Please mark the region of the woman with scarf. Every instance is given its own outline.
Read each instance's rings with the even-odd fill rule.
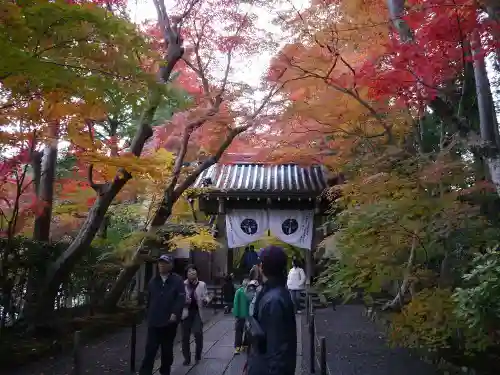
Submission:
[[[191,362],[190,342],[191,334],[193,334],[195,339],[195,361],[200,362],[203,348],[203,321],[205,316],[204,312],[204,308],[210,301],[207,289],[206,284],[198,279],[198,275],[197,268],[193,265],[189,265],[186,270],[186,279],[184,283],[186,295],[186,301],[182,316],[182,350],[184,358],[184,365],[189,366]]]

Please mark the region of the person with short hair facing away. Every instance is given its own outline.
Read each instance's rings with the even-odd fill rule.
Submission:
[[[251,281],[250,280],[249,286],[252,285],[252,288],[247,288],[247,296],[249,295],[249,291],[253,293],[253,298],[250,298],[249,316],[253,316],[254,312],[256,299],[255,297],[262,288],[262,282],[263,278],[262,271],[262,263],[259,258],[258,262],[252,269],[249,276]],[[259,250],[262,251],[262,249]]]
[[[245,290],[246,297],[249,304],[248,313],[247,319],[245,320],[244,335],[244,341],[243,346],[241,350],[243,352],[248,352],[249,346],[249,337],[251,336],[248,330],[249,326],[248,318],[253,315],[255,305],[256,297],[261,287],[257,280],[251,280],[248,284]]]
[[[250,280],[256,280],[260,285],[262,282],[262,263],[260,258],[258,258],[256,263],[251,269],[249,273]]]
[[[258,255],[253,245],[252,245],[245,247],[243,256],[242,256],[240,268],[242,268],[245,274],[249,274],[252,267],[256,265],[258,262]]]
[[[292,267],[288,273],[287,284],[287,288],[289,289],[292,300],[294,304],[295,312],[300,313],[299,309],[301,292],[305,289],[306,280],[306,276],[304,270],[300,266],[298,261],[295,257],[292,261]]]
[[[191,334],[193,334],[195,339],[195,361],[200,362],[203,348],[203,332],[204,308],[210,301],[206,284],[202,281],[198,279],[198,273],[197,268],[193,265],[189,265],[186,269],[186,279],[184,283],[186,297],[185,298],[185,305],[182,314],[182,351],[184,358],[184,365],[189,366],[191,362],[190,342]]]
[[[224,313],[226,314],[230,314],[233,307],[233,303],[235,294],[235,287],[233,282],[233,278],[231,274],[230,274],[225,277],[224,282],[222,289],[222,293],[224,308]]]
[[[247,375],[295,375],[297,348],[297,333],[294,306],[289,292],[286,287],[287,257],[283,249],[276,246],[268,246],[261,251],[260,256],[262,263],[263,282],[262,289],[257,293],[253,316],[249,317],[251,336],[251,346],[246,367]]]
[[[245,350],[244,345],[246,343],[244,339],[244,334],[246,318],[248,317],[249,305],[250,302],[247,296],[246,292],[247,286],[250,280],[248,279],[244,279],[241,287],[237,289],[234,299],[233,306],[233,314],[235,318],[235,339],[234,343],[235,349],[235,355],[239,354]]]
[[[147,315],[148,331],[144,357],[139,374],[142,375],[152,375],[156,355],[159,347],[161,348],[161,366],[159,370],[159,375],[170,375],[173,361],[173,348],[179,320],[180,319],[185,299],[185,290],[182,278],[178,275],[172,272],[173,264],[173,258],[168,255],[160,255],[158,262],[158,275],[150,280],[148,286]]]

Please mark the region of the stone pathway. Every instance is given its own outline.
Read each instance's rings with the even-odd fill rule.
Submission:
[[[434,367],[422,361],[407,350],[388,347],[383,334],[376,325],[364,316],[362,306],[348,305],[337,307],[337,312],[329,308],[316,311],[316,334],[326,337],[328,373],[332,375],[434,375],[438,373]],[[176,344],[174,351],[175,359],[171,375],[242,375],[243,369],[246,359],[245,355],[233,356],[234,318],[230,315],[217,314],[205,325],[203,358],[198,365],[184,366],[180,343]],[[130,329],[109,336],[104,340],[86,345],[82,351],[84,362],[82,375],[118,375],[129,374],[129,351]],[[48,359],[15,371],[2,372],[0,367],[0,374],[17,375],[66,375],[72,373],[71,355],[63,355],[55,358]],[[308,327],[305,323],[305,315],[297,315],[298,354],[296,375],[310,375],[309,340]],[[138,329],[137,364],[138,369],[142,359],[147,328],[142,324]],[[318,363],[315,364],[315,374],[320,374]],[[159,375],[158,370],[160,364],[157,360],[155,375]],[[180,333],[176,339],[180,340]]]
[[[242,375],[244,366],[246,359],[246,355],[238,355],[234,356],[234,318],[230,315],[221,315],[219,319],[216,319],[207,325],[204,334],[204,344],[202,360],[197,365],[187,366],[182,365],[183,359],[180,345],[176,346],[174,352],[174,363],[172,369],[172,375]],[[302,327],[302,319],[298,315],[297,324],[298,331],[297,334],[298,339],[297,358],[297,368],[296,375],[301,374],[302,352],[301,335]],[[155,369],[159,368],[161,362],[157,361],[155,365]],[[194,343],[192,340],[192,352],[194,352]],[[159,375],[158,370],[156,370],[155,375]]]
[[[82,369],[81,375],[121,375],[130,374],[130,352],[131,328],[123,328],[122,330],[91,341],[84,344],[81,349]],[[68,375],[73,373],[73,359],[70,348],[64,352],[54,357],[46,358],[42,360],[28,364],[20,368],[7,370],[3,369],[0,362],[0,375]],[[136,364],[136,368],[139,368],[143,357],[147,333],[147,327],[145,321],[137,327]],[[222,313],[213,314],[209,312],[211,320],[206,325],[207,329],[223,317]],[[180,329],[176,337],[177,342],[180,338]]]
[[[336,306],[338,310],[334,311],[330,308],[315,311],[316,335],[326,337],[327,362],[328,373],[332,375],[433,375],[439,374],[433,366],[424,362],[408,350],[400,348],[392,348],[388,346],[384,335],[375,323],[371,321],[363,315],[364,307],[357,305]],[[310,367],[308,327],[303,328],[304,358],[303,368],[304,374],[310,374]],[[316,374],[320,373],[317,362],[316,364]]]

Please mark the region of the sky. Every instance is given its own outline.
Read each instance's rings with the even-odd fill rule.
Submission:
[[[248,84],[255,87],[259,84],[261,78],[266,71],[273,56],[267,50],[251,58],[249,62],[248,59],[245,64],[241,63],[235,63],[233,66],[237,73],[243,73],[243,81]],[[153,0],[129,0],[129,6],[128,6],[132,21],[136,23],[141,23],[147,20],[156,20],[156,10],[154,6]],[[271,14],[266,10],[262,9],[259,13],[259,18],[257,26],[273,33],[279,33],[279,27],[271,24],[272,20],[276,14]],[[287,3],[292,4],[296,9],[301,10],[306,9],[311,0],[287,0]],[[175,0],[165,0],[167,8],[171,4],[175,4]],[[286,7],[275,9],[278,11],[286,9]]]

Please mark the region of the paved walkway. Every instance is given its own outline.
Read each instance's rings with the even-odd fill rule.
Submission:
[[[434,375],[438,372],[430,365],[425,363],[405,349],[394,349],[387,346],[384,336],[375,324],[363,315],[363,306],[348,305],[337,307],[337,311],[326,309],[316,311],[316,327],[317,335],[326,336],[328,370],[331,375]],[[246,360],[245,355],[233,356],[234,318],[230,315],[217,314],[205,325],[203,358],[199,364],[190,366],[183,366],[180,343],[176,345],[174,351],[175,358],[171,375],[241,375]],[[82,349],[83,369],[82,375],[118,375],[129,374],[129,350],[130,330],[126,329],[121,332],[111,335],[104,340],[88,344]],[[2,372],[0,368],[0,374],[17,375],[66,375],[72,373],[71,355],[62,355],[55,358],[50,358],[15,371]],[[296,375],[309,375],[309,362],[308,328],[305,324],[305,315],[297,315],[298,353]],[[142,325],[138,328],[137,369],[143,357],[146,332],[146,327]],[[316,374],[320,373],[316,363]],[[159,369],[159,361],[154,368]],[[155,375],[160,375],[156,369]]]
[[[204,339],[204,344],[202,360],[197,365],[185,366],[182,365],[183,359],[180,345],[176,345],[174,352],[174,363],[172,369],[172,375],[242,375],[243,369],[246,359],[246,355],[238,355],[234,356],[234,318],[230,315],[221,315],[205,326]],[[301,335],[302,325],[300,315],[297,320],[298,333],[297,368],[296,375],[301,374],[302,352]],[[155,369],[159,368],[161,362],[157,361]],[[192,353],[194,353],[194,343],[192,340]],[[158,369],[154,375],[159,375]]]
[[[330,308],[315,311],[316,332],[318,336],[324,336],[326,340],[328,373],[333,375],[434,375],[438,373],[434,367],[418,358],[414,353],[402,348],[392,348],[388,346],[385,336],[376,324],[363,315],[364,307],[357,305],[337,306],[336,312]],[[309,352],[308,328],[303,328],[304,354],[304,372],[309,370]],[[316,362],[316,374],[320,373]]]

